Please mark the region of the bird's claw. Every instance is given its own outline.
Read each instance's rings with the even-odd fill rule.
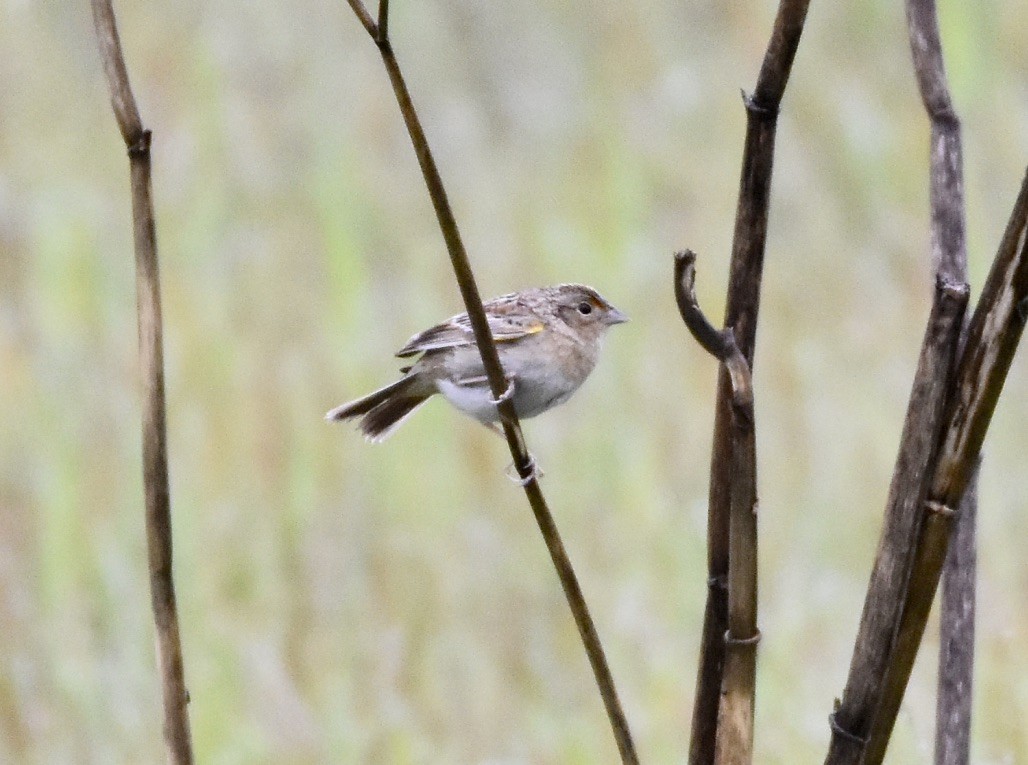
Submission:
[[[515,390],[515,381],[513,377],[509,377],[507,380],[507,387],[501,395],[498,398],[490,400],[493,405],[498,406],[504,402],[509,400],[513,397]]]
[[[545,474],[535,461],[534,456],[529,453],[528,457],[527,474],[523,477],[514,461],[506,468],[505,473],[510,480],[522,487],[524,487],[534,480],[540,480]]]

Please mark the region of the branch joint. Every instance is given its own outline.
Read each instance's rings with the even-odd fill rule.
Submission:
[[[130,158],[135,158],[144,157],[149,154],[152,141],[152,131],[148,129],[143,129],[138,135],[135,141],[130,144],[127,148],[127,153]]]
[[[868,743],[868,737],[862,737],[844,728],[837,720],[838,708],[828,716],[830,728],[833,734],[850,743],[858,746],[862,749],[866,747]]]
[[[956,509],[949,506],[941,502],[933,500],[925,500],[925,509],[929,512],[944,518],[953,518],[956,514]]]
[[[745,109],[750,116],[756,119],[772,122],[776,120],[779,113],[779,109],[777,105],[768,106],[758,102],[756,96],[752,94],[748,94],[745,90],[740,90]]]
[[[707,578],[707,585],[709,589],[727,591],[728,587],[728,576],[723,574],[721,575],[713,575]]]
[[[758,628],[751,637],[743,638],[737,638],[732,636],[730,630],[725,632],[724,639],[725,645],[730,648],[743,647],[754,647],[758,645],[763,635]]]

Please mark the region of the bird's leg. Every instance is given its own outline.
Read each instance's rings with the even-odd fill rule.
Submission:
[[[501,428],[495,423],[489,422],[482,422],[483,426],[501,438],[505,438],[505,435]]]
[[[530,481],[541,479],[544,473],[538,466],[533,456],[528,454],[529,466],[527,477],[522,477],[513,462],[506,468],[505,472],[508,478],[522,486],[526,486]],[[506,376],[507,388],[498,398],[490,399],[491,403],[497,406],[514,397],[517,377],[513,375]],[[503,431],[496,423],[488,422],[482,422],[487,428],[501,437],[506,437]]]

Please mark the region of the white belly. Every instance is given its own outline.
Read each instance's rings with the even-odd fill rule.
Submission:
[[[461,385],[441,378],[437,383],[438,390],[455,408],[484,423],[497,422],[499,418],[492,394],[487,384]],[[545,381],[519,380],[515,383],[513,402],[519,418],[530,418],[566,401],[577,389],[577,385],[568,390],[562,390],[560,386],[549,384]]]

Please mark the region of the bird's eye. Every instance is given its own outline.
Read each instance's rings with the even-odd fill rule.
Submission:
[[[587,302],[583,302],[578,305],[577,310],[583,315],[589,315],[593,310],[593,306]]]

